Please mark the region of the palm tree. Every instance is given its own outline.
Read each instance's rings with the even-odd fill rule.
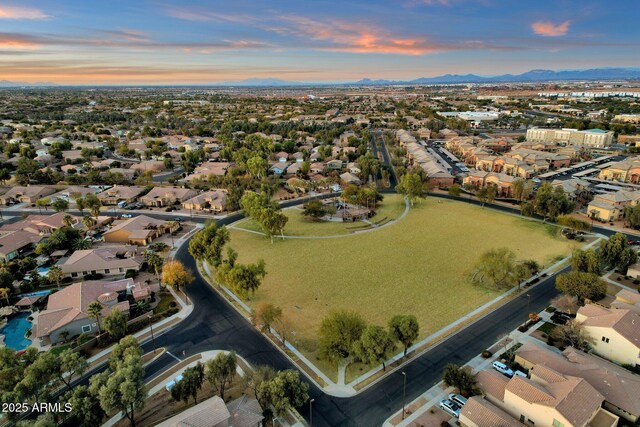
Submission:
[[[100,318],[103,307],[101,303],[97,301],[94,301],[89,304],[88,309],[87,311],[90,316],[91,317],[95,318],[97,323],[99,334],[101,334]]]
[[[82,221],[83,225],[87,227],[87,229],[91,229],[96,223],[96,222],[92,217],[88,215],[84,215]]]
[[[64,273],[59,266],[52,266],[49,270],[47,274],[47,278],[52,282],[56,283],[56,284],[59,289],[60,285],[60,281],[64,278]]]
[[[73,219],[72,216],[67,214],[62,218],[62,222],[65,226],[70,227],[71,227],[73,223]]]
[[[100,213],[100,206],[92,206],[90,210],[91,214],[92,215],[97,219]]]
[[[0,288],[0,298],[5,298],[8,306],[10,303],[9,299],[10,289],[8,288]]]
[[[73,243],[73,249],[76,250],[83,250],[90,249],[92,245],[91,242],[82,238],[77,238]]]

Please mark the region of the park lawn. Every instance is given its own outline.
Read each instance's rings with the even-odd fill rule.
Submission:
[[[302,209],[297,207],[293,207],[282,210],[288,218],[288,220],[285,230],[285,236],[324,236],[345,235],[350,234],[362,227],[368,225],[364,222],[347,223],[330,221],[318,222],[313,222],[306,219],[302,214]],[[404,199],[400,195],[394,194],[392,195],[386,195],[383,201],[380,205],[376,214],[370,221],[375,222],[387,218],[385,222],[399,217],[405,209]],[[236,223],[234,226],[248,230],[262,232],[261,228],[253,219],[245,219]]]
[[[268,273],[262,286],[248,304],[254,305],[265,300],[280,306],[293,326],[293,342],[315,363],[317,356],[317,332],[322,319],[333,309],[345,308],[359,311],[368,322],[385,325],[390,317],[399,313],[412,313],[418,317],[421,327],[421,338],[428,336],[497,296],[497,291],[476,287],[470,283],[470,273],[481,253],[492,248],[507,247],[513,250],[519,259],[534,259],[546,267],[560,255],[569,255],[573,245],[550,230],[549,226],[518,217],[456,201],[429,198],[416,204],[402,220],[378,230],[331,239],[275,239],[273,245],[266,237],[238,230],[231,230],[231,246],[239,252],[239,262],[254,262],[261,258],[265,260]]]

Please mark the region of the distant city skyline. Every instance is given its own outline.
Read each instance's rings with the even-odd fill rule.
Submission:
[[[494,75],[508,73],[518,74],[533,69],[580,69],[606,67],[640,67],[640,28],[635,24],[637,3],[630,0],[611,2],[598,1],[550,0],[518,2],[503,0],[367,0],[297,2],[288,0],[258,1],[135,1],[85,2],[77,0],[37,1],[0,3],[0,80],[65,84],[213,84],[252,78],[276,78],[290,81],[343,82],[363,79],[411,79],[447,74],[465,74]]]

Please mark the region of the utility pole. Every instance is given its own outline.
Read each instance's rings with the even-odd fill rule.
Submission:
[[[403,377],[403,391],[402,410],[402,420],[406,419],[405,418],[405,411],[406,391],[406,372],[403,371],[402,373]]]
[[[309,403],[310,413],[310,418],[309,427],[312,427],[313,424],[312,423],[313,417],[312,419],[313,404],[315,401],[315,399],[310,399]]]

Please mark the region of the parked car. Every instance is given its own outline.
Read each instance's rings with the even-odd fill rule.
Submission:
[[[467,399],[459,394],[452,393],[448,396],[450,401],[451,401],[460,407],[464,406],[467,402]]]
[[[570,321],[570,316],[564,313],[560,312],[556,312],[552,314],[551,319],[552,322],[557,324],[562,325],[566,324],[569,319]]]
[[[499,372],[511,378],[514,374],[513,370],[503,363],[498,361],[494,361],[492,365],[494,369],[495,369]]]
[[[517,370],[514,372],[514,376],[519,376],[524,378],[528,378],[527,374],[519,370]]]
[[[183,222],[184,220],[184,218],[178,217],[174,218],[174,220],[178,222]]]
[[[122,217],[125,218],[132,218],[133,216],[132,214],[128,214],[124,213],[126,214],[122,214]]]
[[[458,417],[460,413],[460,408],[456,404],[451,401],[447,399],[445,399],[440,401],[438,405],[441,409],[450,414],[456,417]]]

